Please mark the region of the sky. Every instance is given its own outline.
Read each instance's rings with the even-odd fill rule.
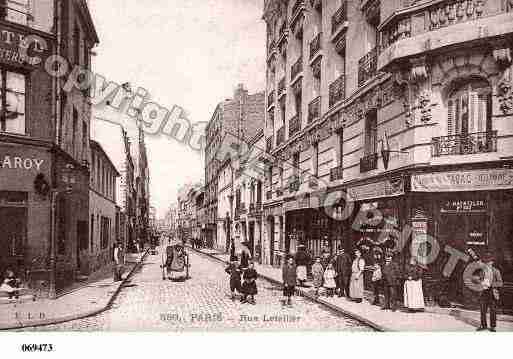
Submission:
[[[242,82],[251,94],[265,89],[265,24],[262,18],[263,0],[88,0],[89,5],[100,39],[92,63],[94,72],[103,75],[106,79],[119,83],[130,82],[133,88],[142,87],[149,91],[152,100],[169,109],[176,105],[185,109],[192,123],[209,121],[218,103],[228,98],[232,98],[235,87]],[[150,171],[150,203],[157,208],[157,217],[162,218],[171,204],[175,201],[177,192],[184,183],[197,182],[204,179],[204,159],[199,153],[167,136],[146,134]],[[102,114],[102,109],[93,109],[92,138],[100,142],[119,170],[124,156],[120,128],[98,119],[111,114]],[[137,139],[135,127],[127,129],[134,145]]]

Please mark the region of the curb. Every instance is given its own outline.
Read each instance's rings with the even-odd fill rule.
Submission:
[[[127,282],[135,271],[135,270],[139,268],[146,258],[149,252],[149,248],[142,256],[140,261],[136,263],[125,278],[121,282],[115,290],[108,301],[107,304],[100,308],[76,314],[61,317],[38,321],[32,323],[12,325],[4,326],[0,327],[0,331],[13,330],[17,329],[37,327],[58,324],[70,321],[78,320],[97,315],[109,309],[126,282]]]
[[[339,307],[321,299],[314,296],[308,293],[302,289],[296,288],[296,290],[301,296],[306,298],[313,302],[320,304],[326,307],[330,310],[344,315],[362,323],[374,329],[379,332],[392,332],[396,330],[385,327],[373,322],[368,319]],[[208,257],[217,261],[225,264],[229,264],[228,262],[221,259],[212,254],[202,252],[196,249],[189,247],[187,247],[197,253]],[[258,276],[274,284],[282,285],[281,281],[275,279],[259,273]]]

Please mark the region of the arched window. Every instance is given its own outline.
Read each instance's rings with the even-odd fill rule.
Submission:
[[[491,94],[491,87],[487,81],[476,79],[471,79],[456,84],[455,88],[451,93],[448,100],[448,114],[447,123],[448,135],[464,135],[492,132],[491,109],[492,109]]]

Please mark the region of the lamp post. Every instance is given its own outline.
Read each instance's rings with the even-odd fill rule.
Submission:
[[[62,181],[67,184],[64,190],[53,189],[51,192],[51,230],[50,253],[50,277],[49,294],[50,298],[55,299],[56,297],[56,280],[57,262],[56,258],[57,254],[56,246],[57,226],[57,210],[56,208],[57,200],[60,194],[68,194],[72,192],[73,186],[75,183],[75,178],[73,174],[74,166],[70,164],[67,164],[63,172]]]

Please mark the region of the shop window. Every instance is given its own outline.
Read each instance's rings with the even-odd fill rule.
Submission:
[[[448,110],[447,123],[448,135],[465,135],[492,131],[491,110],[491,89],[487,81],[481,80],[470,80],[463,83],[459,84],[451,94],[448,100]]]
[[[0,19],[24,25],[28,25],[28,21],[31,17],[29,11],[29,7],[28,0],[0,0]]]
[[[0,132],[4,132],[20,134],[26,134],[26,115],[25,117],[26,103],[25,99],[26,97],[26,79],[23,74],[7,71],[2,69],[0,72],[0,81],[1,85],[0,92],[1,97],[0,110]]]

